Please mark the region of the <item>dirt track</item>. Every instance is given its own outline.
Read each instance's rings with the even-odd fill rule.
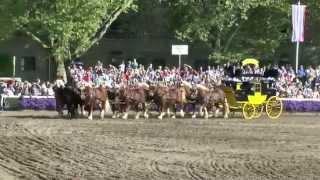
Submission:
[[[112,119],[89,121],[84,119],[71,121],[55,118],[55,113],[49,112],[11,112],[0,114],[0,179],[86,179],[135,179],[139,180],[148,179],[194,179],[199,180],[208,179],[320,179],[320,118],[313,116],[285,116],[279,121],[273,122],[263,118],[252,122],[236,119],[225,120],[221,119],[199,120],[186,119],[166,120],[161,121],[156,119],[144,120],[110,120]]]

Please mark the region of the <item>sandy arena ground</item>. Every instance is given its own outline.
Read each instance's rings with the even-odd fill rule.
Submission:
[[[308,115],[285,115],[278,121],[271,121],[266,118],[249,122],[239,119],[224,119],[196,120],[188,119],[164,120],[152,119],[130,120],[110,119],[89,121],[85,119],[75,120],[58,119],[55,112],[44,112],[27,111],[23,112],[0,112],[0,179],[6,180],[17,179],[55,179],[59,180],[66,179],[129,179],[143,180],[156,179],[179,179],[183,180],[192,179],[198,180],[207,179],[304,179],[320,179],[320,117]]]

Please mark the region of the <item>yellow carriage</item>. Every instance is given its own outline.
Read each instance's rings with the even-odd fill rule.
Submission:
[[[235,82],[235,88],[229,87],[228,86],[224,88],[224,92],[225,92],[230,109],[231,112],[235,112],[238,111],[242,112],[244,119],[252,119],[259,118],[265,110],[267,116],[271,119],[276,119],[280,117],[282,113],[283,109],[283,104],[280,98],[276,96],[276,93],[264,93],[262,87],[262,81],[258,78],[254,79],[256,80],[251,80],[250,83],[251,87],[250,88],[250,93],[246,90],[244,94],[245,98],[239,100],[237,97],[237,92],[241,92],[243,82]],[[259,65],[258,61],[254,59],[247,59],[243,61],[243,66],[250,64]]]

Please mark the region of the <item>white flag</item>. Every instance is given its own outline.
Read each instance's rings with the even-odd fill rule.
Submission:
[[[304,5],[292,5],[292,21],[293,29],[292,38],[292,42],[304,42],[304,34],[305,16],[306,6]]]

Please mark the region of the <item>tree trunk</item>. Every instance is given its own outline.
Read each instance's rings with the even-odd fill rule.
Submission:
[[[67,77],[64,61],[62,57],[61,59],[61,55],[60,57],[59,55],[55,57],[55,60],[57,64],[57,72],[56,74],[57,78],[61,78],[61,76],[66,83],[67,81]]]

